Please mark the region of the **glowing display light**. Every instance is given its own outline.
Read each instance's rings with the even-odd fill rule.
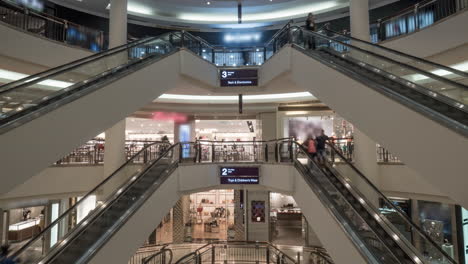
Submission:
[[[261,33],[239,33],[235,34],[229,33],[231,34],[226,34],[224,37],[224,41],[229,43],[230,42],[234,42],[238,43],[243,42],[257,42],[261,40]]]

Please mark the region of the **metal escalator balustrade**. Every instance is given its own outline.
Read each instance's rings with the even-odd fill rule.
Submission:
[[[299,264],[300,260],[296,260],[291,257],[270,243],[264,242],[226,241],[209,243],[188,254],[174,263],[179,264],[195,264],[212,263],[210,264],[219,263],[263,263],[270,264],[268,263],[285,264]]]
[[[156,61],[177,51],[180,40],[170,32],[156,37],[152,37],[137,41],[63,65],[7,84],[0,87],[0,134],[21,125],[30,120],[36,118],[42,114],[57,108],[95,90],[109,82]]]
[[[432,78],[429,78],[420,74],[405,76],[405,79],[418,83],[425,87],[439,92],[447,94],[447,96],[455,96],[453,93],[464,87],[456,84],[461,84],[465,86],[468,84],[468,72],[453,68],[440,64],[421,58],[379,45],[330,30],[324,29],[319,32],[334,39],[335,40],[343,43],[355,45],[354,46],[371,52],[377,56],[381,56],[390,59],[416,71],[422,71]],[[442,85],[448,81],[454,87]],[[440,81],[440,83],[433,82],[435,81],[433,80]],[[453,89],[458,88],[458,90]]]
[[[434,252],[447,259],[448,263],[455,263],[451,258],[409,219],[397,208],[340,153],[332,144],[328,146],[358,175],[346,175],[345,179],[332,164],[322,167],[306,153],[303,147],[289,138],[269,141],[237,142],[184,142],[169,146],[158,143],[147,146],[87,194],[76,204],[62,214],[41,232],[11,256],[22,259],[26,263],[86,263],[146,200],[151,195],[155,192],[164,181],[180,163],[198,164],[209,163],[235,162],[268,163],[293,162],[310,186],[319,196],[348,234],[368,258],[370,263],[425,263],[427,256],[434,256]],[[382,201],[395,210],[407,229],[412,231],[415,239],[411,241],[381,213],[376,209]],[[160,154],[147,161],[142,167],[134,167],[133,159],[139,160],[148,148],[156,148]],[[87,201],[98,205],[82,219],[76,220],[78,208]],[[203,145],[208,145],[209,158],[203,158]],[[247,149],[252,155],[240,156]],[[208,258],[206,253],[197,257]]]
[[[99,184],[34,237],[10,256],[16,259],[20,259],[25,263],[85,263],[125,222],[165,180],[179,164],[189,162],[194,163],[203,161],[199,156],[202,142],[185,142],[172,145],[159,142],[146,146],[103,181]],[[245,146],[251,146],[252,154],[254,145],[263,151],[260,159],[254,159],[255,155],[238,155],[246,149],[238,142],[223,142],[217,146],[220,150],[212,152],[213,159],[208,162],[228,162],[228,158],[232,162],[288,162],[292,160],[285,157],[283,141],[272,140],[274,141],[263,141],[245,142]],[[85,203],[96,204],[96,208],[91,211],[82,219],[77,219],[78,211]],[[284,154],[277,154],[281,148]],[[156,154],[148,157],[148,153]],[[211,151],[217,148],[210,148]]]
[[[313,32],[294,27],[292,31],[291,41],[296,48],[315,59],[355,79],[397,101],[463,135],[468,137],[468,107],[465,102],[468,91],[468,86],[447,78],[418,68],[363,48],[358,45],[352,45],[336,39],[340,39],[344,37],[329,31],[322,33]],[[414,78],[424,78],[424,82],[417,82]],[[454,74],[463,75],[453,69]],[[445,87],[443,91],[437,87]],[[372,48],[379,49],[375,44]]]
[[[366,248],[362,252],[369,257],[371,263],[430,263],[435,260],[444,261],[448,263],[457,263],[417,225],[399,208],[392,203],[379,189],[350,162],[345,157],[337,147],[327,142],[328,152],[325,163],[320,163],[309,155],[302,146],[298,146],[295,158],[295,164],[315,191],[319,193],[323,202],[329,205],[331,210],[341,223],[345,223],[343,228],[347,229],[355,243],[361,244]],[[385,214],[378,209],[383,207],[392,209],[392,215]],[[337,155],[342,162],[336,165],[334,155]]]
[[[20,259],[24,263],[37,263],[41,260],[48,263],[74,263],[87,251],[95,243],[101,242],[105,237],[102,233],[119,223],[115,220],[117,215],[124,216],[128,208],[145,199],[141,192],[150,188],[156,188],[161,182],[163,176],[168,174],[175,166],[173,158],[174,146],[166,143],[154,143],[144,148],[88,193],[45,228],[41,232],[12,254],[14,258]],[[96,208],[91,211],[82,219],[77,219],[78,212],[85,203],[96,204]],[[141,160],[148,150],[160,154],[149,159],[144,165],[135,166],[133,160]],[[67,254],[57,255],[60,251],[67,250],[75,257],[74,261],[61,258]],[[79,247],[75,246],[77,242],[81,243]]]

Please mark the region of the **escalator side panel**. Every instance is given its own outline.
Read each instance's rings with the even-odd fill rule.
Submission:
[[[112,263],[119,264],[127,264],[129,259],[133,256],[137,249],[144,243],[144,239],[155,229],[157,225],[176,203],[180,197],[178,190],[178,185],[177,168],[164,182],[127,221],[99,250],[87,263],[92,264]]]
[[[460,178],[460,175],[465,175],[468,170],[468,164],[466,160],[466,149],[468,149],[468,140],[463,136],[416,112],[369,87],[373,85],[370,81],[365,84],[365,80],[357,81],[360,76],[348,76],[336,71],[337,66],[327,65],[294,49],[291,54],[292,58],[291,69],[292,80],[299,86],[309,91],[347,120],[352,123],[367,135],[387,148],[396,155],[411,168],[415,170],[434,186],[438,186],[440,190],[463,206],[468,206],[468,197],[464,188],[468,183],[468,178]]]
[[[90,93],[47,113],[3,134],[0,138],[0,158],[2,170],[0,193],[4,193],[15,186],[24,182],[30,177],[67,154],[70,150],[77,147],[84,142],[100,133],[136,111],[142,106],[154,100],[161,94],[174,87],[178,81],[180,64],[179,53],[175,53],[129,74],[122,78],[113,81],[95,91]],[[28,164],[28,166],[20,166],[19,161]],[[27,149],[22,149],[21,146],[27,146]]]
[[[311,226],[320,227],[320,228],[313,229],[321,242],[336,264],[363,263],[368,263],[365,257],[360,252],[349,235],[345,231],[338,220],[334,217],[327,207],[320,199],[317,195],[309,186],[310,186],[299,172],[300,171],[295,170],[295,190],[293,194],[294,199],[302,209],[303,214]]]

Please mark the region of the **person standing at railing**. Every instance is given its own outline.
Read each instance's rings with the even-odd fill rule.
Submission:
[[[313,14],[314,13],[309,13],[307,18],[305,28],[309,31],[316,31],[316,27],[315,18]],[[306,37],[307,41],[307,45],[309,49],[314,49],[316,48],[315,37],[312,35],[310,35]]]

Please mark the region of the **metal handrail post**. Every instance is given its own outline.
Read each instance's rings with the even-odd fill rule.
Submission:
[[[417,3],[417,5],[416,3],[414,7],[415,27],[415,31],[418,31],[420,29],[419,20],[419,3]]]

